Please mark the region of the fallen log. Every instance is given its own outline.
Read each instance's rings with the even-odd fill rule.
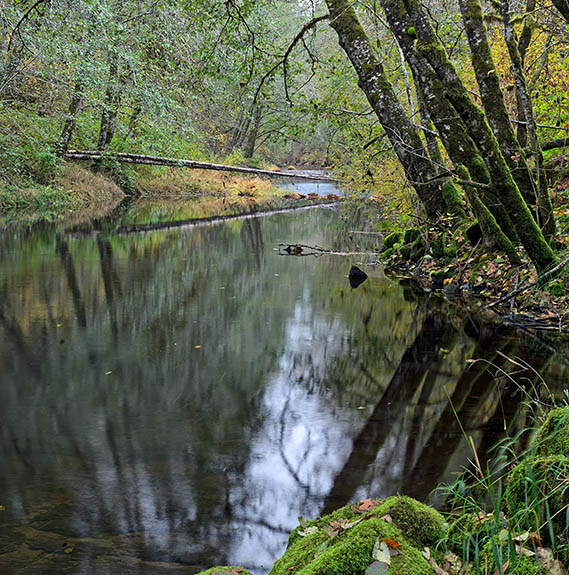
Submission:
[[[276,171],[203,162],[181,159],[137,154],[123,153],[103,154],[97,151],[88,151],[68,150],[65,155],[65,159],[76,160],[81,160],[100,161],[104,160],[143,165],[158,165],[174,167],[180,167],[192,169],[201,169],[242,173],[275,177],[284,177],[307,180],[331,182],[337,182],[328,176],[321,176],[310,174],[306,174],[288,171]]]

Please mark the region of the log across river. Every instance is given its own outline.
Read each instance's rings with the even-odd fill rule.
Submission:
[[[80,160],[99,161],[106,160],[123,163],[127,163],[145,165],[156,165],[187,168],[192,169],[203,169],[219,171],[237,172],[242,173],[275,177],[283,177],[308,180],[334,182],[335,180],[325,175],[306,174],[301,172],[291,171],[279,171],[211,163],[183,159],[125,153],[116,153],[112,154],[102,153],[98,151],[87,151],[69,150],[65,155],[66,158],[72,160]]]

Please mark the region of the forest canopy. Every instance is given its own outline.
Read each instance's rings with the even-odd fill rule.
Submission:
[[[354,187],[374,194],[381,187],[393,198],[417,198],[422,216],[432,222],[447,217],[478,222],[484,248],[503,250],[514,264],[519,262],[520,246],[540,272],[556,266],[555,246],[560,241],[554,209],[563,186],[564,152],[569,128],[568,10],[565,1],[459,0],[291,0],[123,0],[8,0],[0,5],[0,159],[3,185],[13,185],[23,178],[47,182],[69,149],[155,154],[177,158],[329,166]]]

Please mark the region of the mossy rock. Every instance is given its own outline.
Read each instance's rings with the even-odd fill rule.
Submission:
[[[455,258],[457,254],[457,248],[455,244],[451,244],[448,246],[444,247],[443,251],[445,258],[451,260]]]
[[[250,571],[238,566],[216,566],[218,567],[213,567],[205,571],[198,573],[198,575],[251,575]]]
[[[431,252],[434,258],[439,258],[443,257],[444,253],[444,248],[443,243],[441,240],[437,239],[433,239],[431,242],[430,249],[431,247]]]
[[[507,485],[504,495],[508,512],[508,518],[513,526],[520,530],[538,531],[541,526],[541,536],[544,541],[551,543],[548,518],[551,518],[551,524],[556,537],[569,531],[569,513],[568,509],[569,497],[569,458],[558,455],[543,457],[527,457],[508,474]]]
[[[534,444],[535,448],[535,455],[540,457],[553,456],[557,455],[560,456],[569,457],[569,406],[552,410],[548,415],[545,422],[541,427],[536,436]]]
[[[329,515],[307,522],[293,530],[289,538],[289,544],[285,553],[273,566],[269,575],[363,575],[369,565],[373,562],[372,551],[377,538],[389,538],[401,545],[402,553],[392,557],[389,572],[395,575],[431,575],[435,571],[421,554],[424,545],[433,543],[442,533],[444,520],[438,512],[410,498],[397,496],[390,498],[364,515],[356,513],[351,506],[344,507]],[[360,520],[357,524],[349,527],[332,536],[326,531],[334,524],[330,522],[352,522]],[[391,518],[391,523],[385,519],[386,514]]]
[[[386,237],[385,236],[384,242],[383,244],[385,249],[391,248],[397,243],[401,240],[401,236],[400,232],[395,231],[390,234]]]
[[[405,244],[414,243],[416,239],[420,237],[420,232],[418,229],[414,228],[410,228],[410,229],[405,230],[403,239]]]
[[[399,251],[403,259],[407,260],[411,259],[412,254],[413,250],[412,246],[406,245],[405,245],[401,247]]]

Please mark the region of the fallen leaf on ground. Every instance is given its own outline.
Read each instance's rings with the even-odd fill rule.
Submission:
[[[364,513],[368,511],[373,508],[383,504],[383,500],[364,499],[357,505],[352,506],[353,511],[357,513]]]
[[[392,549],[400,550],[402,548],[401,544],[396,541],[396,540],[389,538],[382,538],[381,541],[386,543],[389,548]]]

